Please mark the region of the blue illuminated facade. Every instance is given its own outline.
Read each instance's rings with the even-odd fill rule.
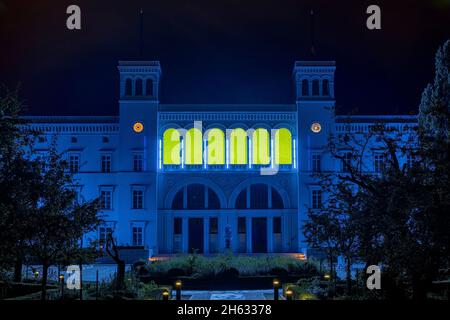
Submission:
[[[308,253],[308,248],[301,230],[306,217],[307,209],[317,207],[323,199],[314,172],[335,172],[344,170],[342,163],[333,157],[328,147],[330,134],[337,137],[344,134],[363,135],[375,124],[383,123],[402,132],[416,126],[416,116],[337,116],[334,111],[335,104],[334,81],[335,61],[296,61],[293,71],[296,100],[287,105],[194,105],[188,104],[170,105],[159,102],[159,88],[162,74],[159,61],[120,61],[118,67],[120,82],[119,116],[103,117],[61,117],[57,116],[29,117],[33,127],[43,132],[35,148],[44,154],[54,136],[75,175],[80,196],[85,199],[101,197],[101,213],[106,223],[96,232],[85,236],[86,241],[97,239],[104,240],[108,231],[112,231],[119,244],[126,247],[143,248],[150,255],[172,254],[195,251],[206,254],[220,253],[228,249],[236,253]],[[377,172],[380,160],[375,142],[367,159],[367,170]],[[243,140],[238,143],[238,128],[246,132]],[[208,152],[214,143],[218,143],[216,152]],[[207,136],[214,128],[215,138]]]

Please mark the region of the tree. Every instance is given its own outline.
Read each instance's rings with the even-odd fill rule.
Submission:
[[[372,126],[367,134],[351,135],[330,139],[330,149],[336,158],[346,162],[346,173],[338,173],[336,177],[337,185],[343,182],[355,185],[358,189],[358,208],[350,221],[358,239],[358,255],[368,264],[379,264],[383,267],[384,290],[388,297],[408,297],[411,290],[413,299],[424,299],[432,281],[438,273],[439,268],[448,268],[450,255],[449,249],[450,211],[450,136],[449,132],[450,122],[450,40],[438,50],[436,57],[436,72],[433,84],[428,85],[423,94],[420,106],[418,129],[403,132],[388,127],[381,123]],[[375,146],[384,165],[376,174],[367,168],[368,159],[372,158],[371,149]],[[346,190],[339,190],[339,201],[347,208],[353,200],[345,197]],[[351,156],[350,162],[340,150],[350,150]],[[404,138],[409,135],[411,139]]]
[[[23,235],[29,228],[28,212],[38,198],[39,178],[37,164],[31,157],[31,148],[35,134],[18,115],[22,109],[22,104],[18,97],[18,90],[14,91],[3,89],[0,93],[0,266],[7,268],[14,266],[14,281],[21,282],[22,268],[22,263],[27,253],[23,240]]]
[[[106,245],[105,249],[107,253],[114,261],[117,265],[116,279],[116,290],[120,290],[124,289],[125,285],[125,261],[122,259],[120,257],[119,249],[116,243],[116,241],[114,237],[112,232],[108,232],[107,237]]]
[[[83,250],[81,242],[83,235],[90,231],[94,231],[101,222],[100,218],[97,214],[97,199],[81,204],[77,203],[77,192],[71,188],[74,179],[67,169],[67,163],[61,159],[61,155],[57,153],[55,145],[50,148],[49,156],[39,160],[41,171],[40,180],[39,197],[31,214],[28,218],[31,223],[32,230],[27,233],[26,240],[30,253],[43,266],[42,283],[42,299],[46,299],[46,287],[49,267],[53,264],[63,261],[82,259],[87,259],[92,257],[90,250]]]
[[[344,181],[338,181],[331,175],[326,174],[321,176],[321,189],[327,201],[323,203],[319,209],[308,209],[308,221],[304,226],[304,230],[307,240],[311,246],[323,248],[327,253],[330,269],[330,274],[335,276],[334,261],[337,256],[341,255],[345,258],[346,266],[347,292],[350,293],[352,288],[351,271],[351,267],[356,256],[357,244],[357,236],[353,220],[356,213],[359,209],[358,204],[358,194],[353,191],[352,184]]]

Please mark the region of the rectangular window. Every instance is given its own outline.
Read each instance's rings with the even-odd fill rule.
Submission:
[[[69,170],[71,173],[75,173],[79,172],[79,155],[70,155],[69,158]]]
[[[320,154],[312,154],[312,171],[317,173],[320,172],[321,172],[321,158]]]
[[[102,247],[103,246],[107,243],[107,239],[108,235],[112,233],[112,228],[108,227],[99,227],[99,239],[98,237],[99,243]]]
[[[413,167],[415,160],[414,156],[410,154],[407,155],[406,164],[407,168],[410,169]]]
[[[102,142],[105,143],[109,143],[109,137],[107,136],[103,136],[102,138]]]
[[[104,210],[111,210],[112,208],[112,191],[110,190],[101,190],[100,195],[100,208]]]
[[[182,234],[182,218],[174,218],[174,226],[173,224],[174,232],[173,230],[174,235],[178,235]]]
[[[209,225],[209,233],[212,234],[217,234],[218,232],[218,218],[210,218]]]
[[[72,136],[71,139],[71,143],[77,143],[78,141],[77,137],[76,136]]]
[[[134,154],[133,159],[133,170],[139,172],[143,170],[143,155],[141,154]]]
[[[246,232],[246,218],[244,217],[238,217],[238,233],[241,234],[245,234]]]
[[[312,193],[312,208],[314,209],[318,209],[321,207],[322,201],[322,191],[320,190],[313,190]]]
[[[274,234],[278,234],[281,233],[281,217],[274,217],[273,220],[273,232]]]
[[[133,236],[132,242],[133,246],[142,246],[143,244],[143,228],[141,227],[133,227],[133,228],[132,232]]]
[[[374,161],[374,171],[377,173],[381,173],[383,171],[384,165],[384,155],[380,154],[376,155],[375,154]]]
[[[133,190],[132,193],[132,208],[135,209],[143,209],[143,205],[144,191],[142,190]]]
[[[350,152],[348,152],[344,154],[342,161],[342,171],[347,173],[351,171],[352,159],[352,153]]]
[[[111,172],[111,155],[102,155],[101,158],[101,171],[105,173],[107,173]]]

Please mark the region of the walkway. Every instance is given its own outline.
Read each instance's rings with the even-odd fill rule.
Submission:
[[[216,291],[186,290],[182,291],[182,299],[185,300],[273,300],[273,289],[268,290],[251,290],[229,291]],[[172,292],[173,296],[175,296],[175,291]]]

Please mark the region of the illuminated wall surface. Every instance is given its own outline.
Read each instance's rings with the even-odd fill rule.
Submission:
[[[141,248],[141,255],[130,258],[129,262],[152,255],[195,252],[204,253],[218,253],[230,250],[236,253],[287,252],[314,254],[313,250],[307,246],[302,230],[308,208],[318,207],[325,197],[321,192],[315,172],[345,172],[345,165],[331,156],[329,138],[331,134],[339,139],[349,135],[353,138],[365,137],[372,126],[382,123],[407,137],[407,131],[417,125],[416,116],[341,116],[334,114],[334,79],[335,63],[331,61],[297,61],[294,66],[295,99],[292,104],[256,105],[167,105],[159,101],[161,68],[158,61],[120,61],[119,65],[120,81],[119,115],[108,117],[81,116],[77,117],[28,117],[34,130],[42,132],[35,149],[44,154],[55,136],[60,151],[64,153],[74,174],[81,199],[100,198],[100,212],[105,222],[98,230],[85,234],[85,242],[104,240],[108,230],[113,231],[119,245],[126,247]],[[377,141],[371,141],[363,169],[375,173],[382,167],[383,155],[378,153]]]
[[[244,129],[240,128],[232,129],[228,139],[225,134],[221,129],[216,128],[210,129],[205,133],[196,128],[190,128],[183,136],[183,130],[173,128],[169,128],[164,132],[163,137],[162,151],[164,155],[163,160],[163,165],[180,165],[183,158],[186,165],[200,165],[205,163],[209,165],[225,165],[227,155],[231,165],[238,165],[250,163],[260,165],[269,165],[272,159],[275,164],[283,164],[290,165],[293,163],[292,134],[287,128],[274,129],[273,137],[271,137],[269,131],[263,128],[256,128],[247,133]],[[227,144],[226,139],[230,141]]]

